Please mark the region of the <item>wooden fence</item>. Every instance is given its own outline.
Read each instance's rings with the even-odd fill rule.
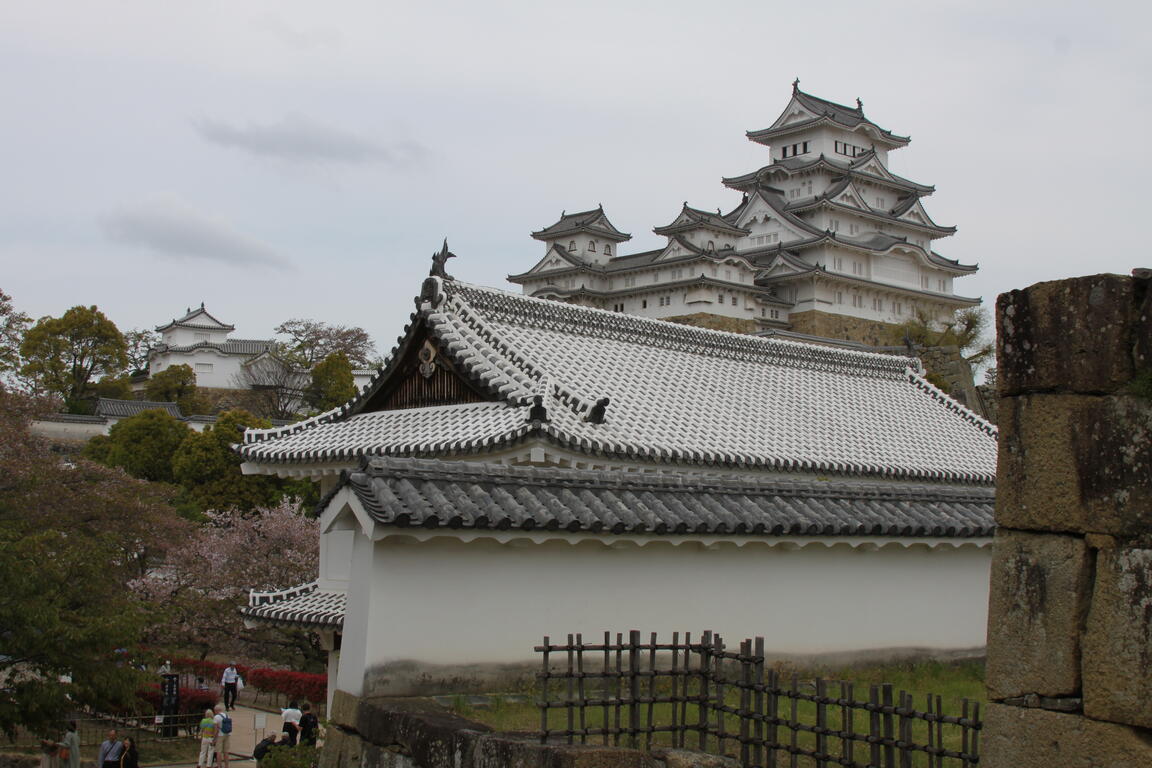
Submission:
[[[647,749],[661,745],[732,755],[750,768],[843,766],[847,768],[960,768],[979,765],[980,704],[963,699],[959,715],[945,715],[940,696],[926,695],[924,710],[917,710],[912,695],[886,684],[858,688],[848,681],[802,680],[765,667],[763,638],[742,641],[738,652],[726,650],[722,637],[707,631],[694,643],[690,633],[673,633],[672,643],[658,643],[656,632],[643,644],[640,631],[628,635],[604,633],[603,643],[585,644],[581,635],[569,635],[566,644],[553,645],[548,637],[535,650],[543,656],[542,670],[539,674],[540,742],[588,743],[590,738],[601,743]]]

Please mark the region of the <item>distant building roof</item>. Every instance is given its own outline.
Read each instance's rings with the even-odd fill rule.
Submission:
[[[203,302],[199,308],[189,309],[183,317],[173,320],[166,324],[156,327],[155,331],[162,332],[174,326],[230,331],[234,330],[234,326],[222,322],[206,311]]]
[[[652,229],[655,234],[668,236],[701,228],[710,228],[717,231],[737,236],[747,235],[749,231],[736,225],[718,212],[714,213],[691,207],[685,202],[680,213],[670,224]]]
[[[996,428],[927,383],[914,359],[721,332],[533,298],[449,280],[426,279],[418,314],[383,372],[357,399],[338,409],[280,430],[247,430],[240,454],[254,463],[354,463],[369,455],[420,457],[466,456],[509,448],[535,438],[584,455],[634,462],[915,479],[933,482],[993,483],[996,463]],[[404,352],[425,334],[433,340],[462,378],[491,401],[433,408],[378,410],[376,395],[387,387]]]
[[[539,240],[549,240],[579,233],[590,233],[617,242],[623,242],[631,239],[631,235],[621,232],[608,220],[603,210],[603,205],[596,209],[569,214],[563,213],[557,222],[541,230],[532,233],[532,237]]]
[[[862,103],[858,100],[855,108],[839,104],[804,92],[794,82],[792,102],[797,103],[805,110],[814,116],[811,119],[783,124],[779,118],[771,128],[749,131],[746,134],[749,139],[757,143],[770,144],[773,139],[807,129],[820,122],[825,121],[850,129],[866,126],[873,136],[892,146],[902,146],[909,143],[909,137],[898,136],[874,123],[864,116]]]
[[[120,418],[127,418],[138,414],[146,410],[161,410],[178,419],[182,418],[179,408],[175,402],[162,402],[135,400],[121,400],[105,398],[99,398],[96,404],[94,414],[99,417]]]
[[[245,619],[310,628],[330,628],[339,629],[343,623],[346,599],[344,593],[320,590],[316,581],[283,590],[268,592],[250,591],[248,606],[240,610]]]

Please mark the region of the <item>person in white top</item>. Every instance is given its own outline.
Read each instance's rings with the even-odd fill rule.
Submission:
[[[238,689],[238,682],[240,678],[235,662],[230,662],[229,666],[224,670],[221,680],[221,685],[223,689],[223,701],[225,710],[229,710],[234,708]]]
[[[296,701],[290,701],[288,708],[282,709],[283,728],[288,737],[288,746],[295,746],[297,743],[302,715],[302,711],[299,709]]]

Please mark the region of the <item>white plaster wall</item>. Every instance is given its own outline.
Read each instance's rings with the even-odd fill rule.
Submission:
[[[241,369],[241,364],[245,357],[238,355],[225,355],[212,349],[200,349],[187,353],[165,353],[153,357],[149,364],[150,375],[154,375],[169,367],[182,364],[188,365],[196,372],[197,386],[209,388],[244,388],[236,382]],[[212,371],[197,370],[197,363],[212,364]]]
[[[115,421],[106,421],[102,423],[90,423],[62,422],[46,420],[34,420],[31,424],[31,432],[47,439],[78,441],[86,441],[95,435],[106,435]]]
[[[527,660],[543,635],[559,637],[575,631],[593,637],[605,630],[657,632],[716,630],[732,641],[763,635],[769,649],[782,652],[823,652],[895,647],[962,648],[984,644],[991,548],[940,548],[889,546],[874,551],[818,545],[795,549],[726,545],[710,549],[698,544],[609,547],[599,542],[507,545],[488,540],[464,543],[445,538],[424,542],[388,538],[374,545],[370,601],[350,600],[346,630],[354,623],[353,611],[369,611],[368,643],[345,636],[344,660],[365,649],[367,666],[404,660],[441,664]],[[349,597],[363,584],[358,562]],[[358,545],[357,558],[368,553]]]

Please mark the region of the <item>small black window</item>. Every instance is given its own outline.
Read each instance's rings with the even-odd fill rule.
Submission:
[[[610,244],[605,244],[603,248],[603,253],[607,256],[611,256],[611,248]]]
[[[568,246],[568,251],[571,252],[575,252],[576,248],[576,244],[575,241],[570,241],[570,242]]]
[[[645,309],[647,308],[647,300],[642,300],[642,308]]]
[[[589,253],[590,252],[596,252],[596,242],[594,241],[590,241],[588,248]]]

